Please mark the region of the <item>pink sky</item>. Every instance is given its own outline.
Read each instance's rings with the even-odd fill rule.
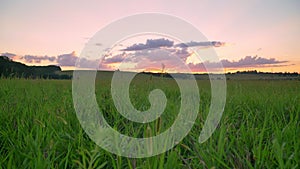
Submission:
[[[2,14],[0,16],[0,53],[10,53],[23,58],[27,55],[27,60],[19,60],[29,64],[57,64],[58,61],[65,63],[71,58],[70,63],[78,56],[89,38],[106,25],[117,19],[134,14],[146,12],[157,12],[169,14],[179,17],[191,23],[196,27],[206,36],[209,41],[216,41],[225,42],[227,45],[215,49],[221,60],[226,60],[236,65],[245,59],[249,61],[257,62],[258,58],[265,59],[275,59],[274,65],[260,66],[230,67],[226,68],[228,70],[244,70],[255,69],[263,71],[286,72],[300,72],[300,51],[298,47],[300,34],[300,10],[299,12],[300,1],[294,0],[281,1],[277,0],[253,1],[162,1],[100,1],[99,0],[87,1],[80,0],[75,2],[68,0],[64,1],[52,0],[47,1],[29,0],[25,1],[11,0],[5,0],[0,2],[0,9]],[[46,56],[50,58],[35,62],[37,58]],[[64,69],[72,68],[71,64],[65,64]],[[27,62],[30,57],[32,62]],[[145,41],[135,43],[146,43]],[[256,59],[252,59],[257,55]]]

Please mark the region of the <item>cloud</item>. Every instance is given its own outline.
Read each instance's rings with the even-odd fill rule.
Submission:
[[[56,60],[58,65],[61,66],[70,66],[72,67],[76,65],[74,64],[77,64],[76,67],[81,68],[85,68],[96,69],[101,67],[106,68],[105,66],[101,65],[99,65],[99,59],[95,60],[90,60],[84,57],[80,58],[76,55],[75,51],[71,52],[72,53],[66,54],[58,55]]]
[[[222,63],[224,69],[225,68],[231,68],[235,69],[236,68],[255,67],[278,67],[287,66],[286,64],[282,64],[282,63],[286,63],[289,61],[279,61],[273,58],[266,58],[255,56],[247,56],[237,61],[230,61],[226,59],[221,60],[220,62]],[[206,68],[209,68],[211,70],[216,70],[221,71],[219,65],[219,63],[206,61],[206,62],[199,63],[197,64],[189,63],[188,65],[192,71],[197,72],[201,72],[206,71]]]
[[[104,59],[103,64],[110,64],[121,63],[121,61],[123,65],[131,65],[129,66],[135,65],[134,68],[136,69],[140,69],[144,68],[148,65],[154,67],[161,66],[161,64],[165,64],[169,68],[179,67],[175,65],[178,64],[178,58],[185,63],[188,58],[192,54],[189,50],[189,47],[220,47],[225,45],[225,42],[215,41],[208,41],[202,42],[190,41],[192,42],[174,44],[174,42],[168,39],[162,38],[160,39],[149,39],[144,43],[137,43],[127,47],[127,48],[120,50],[124,53],[113,56]]]
[[[145,44],[141,43],[137,44],[133,44],[133,45],[121,50],[122,51],[136,51],[148,49],[153,49],[163,47],[172,47],[174,44],[174,42],[167,39],[162,38],[160,39],[148,39]]]
[[[73,53],[59,55],[57,56],[57,60],[56,60],[59,66],[74,66],[76,62],[76,61],[78,58],[76,55],[75,51],[71,52]]]
[[[115,63],[119,63],[123,61],[127,55],[124,51],[123,53],[117,55],[111,56],[113,57],[108,57],[104,58],[103,63],[110,64]]]
[[[126,52],[120,53],[122,54],[113,55],[109,55],[109,57],[105,57],[102,63],[109,64],[124,62],[139,62],[143,57],[147,57],[149,60],[154,61],[158,61],[169,60],[175,57],[182,59],[184,61],[188,60],[187,59],[191,54],[188,50],[187,48],[178,49],[172,48],[166,48],[160,49],[162,48],[156,48],[158,49],[153,48],[152,50],[140,50],[128,53]]]
[[[274,58],[266,58],[255,56],[247,56],[237,61],[230,61],[226,59],[222,60],[221,61],[224,67],[231,68],[248,67],[253,67],[262,66],[278,64],[285,63],[289,61],[279,61]]]
[[[41,63],[41,61],[47,61],[54,62],[56,59],[56,57],[52,56],[46,56],[48,55],[44,56],[36,56],[30,55],[26,55],[21,57],[20,58],[20,59],[24,59],[26,61],[24,62],[31,63]]]
[[[115,55],[111,57],[105,58],[102,62],[105,66],[105,64],[112,67],[110,68],[130,71],[142,71],[150,67],[152,68],[161,69],[162,65],[165,65],[168,70],[172,69],[173,71],[180,66],[186,64],[184,64],[187,59],[191,54],[188,50],[187,48],[178,49],[176,48],[155,48],[157,49],[146,50],[142,50],[131,52],[124,52],[121,54]]]
[[[29,55],[19,56],[15,54],[9,53],[1,53],[1,55],[6,56],[16,61],[24,62],[25,64],[28,63],[42,63],[40,62],[45,61],[49,62],[54,65],[63,66],[68,66],[73,67],[79,58],[76,54],[74,50],[73,52],[67,54],[63,54],[56,56],[46,56],[48,55],[43,56]],[[91,60],[84,58],[80,58],[78,67],[79,66],[81,68],[97,68],[99,63],[99,60]],[[113,60],[117,58],[114,58],[110,60]],[[104,67],[106,66],[101,66]]]
[[[120,50],[124,53],[115,55],[110,55],[103,60],[103,64],[106,64],[111,66],[114,65],[116,66],[116,63],[121,63],[131,65],[135,65],[136,70],[146,66],[147,64],[151,66],[155,66],[156,65],[161,66],[162,63],[170,67],[177,67],[173,64],[178,64],[178,62],[173,62],[179,58],[185,63],[192,54],[189,50],[189,47],[194,47],[199,46],[207,48],[208,47],[217,47],[224,46],[226,42],[214,41],[208,41],[202,42],[190,41],[192,42],[174,44],[174,42],[168,39],[163,38],[159,39],[149,39],[144,43],[137,43]]]
[[[1,53],[0,55],[3,56],[5,56],[9,58],[12,58],[18,55],[15,54],[6,52],[5,53]]]
[[[163,47],[170,47],[168,48],[175,47],[185,48],[192,47],[220,47],[225,46],[226,43],[225,42],[215,41],[210,41],[198,42],[194,41],[183,43],[179,43],[175,45],[173,41],[166,39],[162,38],[160,39],[148,39],[145,44],[141,43],[137,44],[133,44],[133,45],[121,50],[122,51],[136,51],[148,49],[155,49]]]
[[[175,47],[187,48],[188,47],[197,47],[195,46],[202,47],[220,47],[225,46],[226,43],[225,42],[215,41],[210,41],[200,42],[190,41],[192,42],[182,43],[176,44]]]
[[[172,48],[154,48],[150,50],[140,50],[132,52],[124,52],[114,55],[109,55],[100,62],[100,60],[90,60],[86,58],[79,58],[74,51],[70,53],[66,54],[58,55],[57,57],[53,56],[39,56],[29,55],[19,56],[15,54],[11,53],[1,53],[1,55],[6,56],[14,60],[18,60],[23,61],[26,63],[40,63],[43,61],[48,61],[59,66],[75,66],[76,61],[78,60],[78,67],[83,68],[88,68],[104,70],[110,70],[117,69],[118,64],[122,63],[124,66],[120,66],[128,70],[137,71],[145,70],[150,67],[152,68],[161,69],[162,65],[165,65],[166,70],[169,71],[171,70],[180,72],[186,70],[185,66],[181,65],[187,65],[192,71],[197,72],[205,72],[207,67],[211,70],[215,70],[219,71],[219,63],[210,61],[206,61],[201,63],[187,63],[189,58],[192,53],[186,48]],[[279,67],[291,65],[286,61],[277,60],[274,58],[267,58],[255,56],[246,56],[236,61],[231,61],[227,59],[220,60],[224,68],[236,69],[241,68],[250,67],[254,68],[265,67]],[[158,43],[155,42],[156,46],[162,46],[164,39]],[[148,42],[148,45],[153,44],[150,46],[155,47],[154,42]],[[200,43],[193,42],[189,45],[199,45]],[[202,43],[202,45],[208,45],[208,43]],[[214,43],[215,46],[218,43]]]
[[[28,63],[41,63],[43,61],[55,62],[56,61],[56,57],[52,56],[46,56],[48,55],[42,56],[28,55],[20,56],[16,54],[5,52],[7,53],[1,53],[1,55],[6,56],[13,60],[18,60]]]

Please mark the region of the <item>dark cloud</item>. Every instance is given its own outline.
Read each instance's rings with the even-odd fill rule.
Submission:
[[[187,48],[188,47],[197,47],[195,46],[202,47],[220,47],[225,45],[227,43],[218,41],[212,41],[200,42],[190,41],[192,42],[182,43],[176,44],[175,47]]]
[[[263,66],[270,65],[279,64],[289,62],[287,61],[279,61],[274,58],[266,58],[255,56],[247,56],[237,61],[230,61],[226,59],[222,60],[221,61],[224,67],[232,68],[245,67]]]
[[[119,65],[117,65],[113,63],[121,63],[119,67],[113,67],[116,69],[131,71],[142,71],[149,67],[161,69],[162,65],[166,65],[164,66],[169,70],[171,69],[175,71],[177,69],[181,70],[184,68],[178,68],[179,66],[184,65],[185,62],[187,58],[192,53],[189,53],[187,48],[178,49],[172,48],[156,48],[158,49],[146,50],[141,50],[133,52],[129,52],[129,53],[124,52],[120,54],[106,59],[101,63],[108,64],[106,65],[113,64],[115,65],[109,65],[111,66],[117,66]]]
[[[124,52],[121,54],[119,54],[111,57],[105,58],[104,57],[103,63],[109,64],[114,63],[118,63],[122,62],[125,58],[127,54]]]
[[[100,68],[105,66],[99,64],[100,62],[100,60],[99,59],[95,60],[91,60],[84,58],[79,58],[77,61],[76,66],[77,68],[94,69],[92,70],[97,69],[102,69]],[[72,65],[75,66],[75,65],[76,64]]]
[[[76,62],[76,60],[79,58],[75,55],[77,54],[73,51],[72,53],[59,55],[57,56],[57,60],[56,60],[59,66],[74,66]]]
[[[29,63],[40,63],[43,61],[53,62],[50,64],[55,64],[59,66],[75,66],[75,64],[79,57],[78,57],[74,51],[73,52],[56,56],[42,56],[28,55],[20,56],[10,53],[1,53],[1,55],[6,56],[14,60],[18,60],[22,62]],[[79,66],[81,68],[97,68],[98,64],[99,64],[99,60],[89,60],[85,58],[80,58],[78,67]],[[106,66],[101,66],[104,67]]]
[[[126,48],[121,51],[136,51],[148,49],[153,49],[163,47],[172,47],[174,43],[174,42],[167,39],[162,38],[160,39],[148,39],[146,42],[146,44],[141,43],[137,44],[133,44],[133,45]]]
[[[287,66],[286,64],[282,64],[282,63],[286,63],[289,61],[279,61],[273,58],[266,58],[255,56],[247,56],[237,61],[230,61],[226,59],[224,59],[220,61],[222,64],[224,68],[236,68],[255,67],[276,67]],[[219,64],[220,63],[205,61],[207,62],[195,64],[191,63],[190,63],[187,65],[191,68],[190,69],[197,72],[206,71],[206,68],[208,68],[212,70],[216,69],[216,70],[220,69]]]
[[[190,55],[193,54],[189,51],[189,47],[194,47],[198,46],[207,48],[208,47],[217,47],[224,46],[226,42],[214,41],[199,42],[193,41],[185,43],[174,44],[174,42],[164,38],[159,39],[148,39],[145,44],[143,43],[135,44],[126,48],[121,50],[124,53],[114,56],[112,55],[103,61],[104,64],[122,63],[124,65],[135,65],[135,68],[138,69],[145,67],[149,65],[153,67],[156,66],[161,66],[161,64],[165,64],[168,68],[173,67],[177,67],[174,65],[179,64],[178,59],[185,63]]]
[[[84,58],[85,57],[79,58],[76,54],[74,50],[73,52],[68,54],[64,54],[57,56],[57,60],[56,60],[58,65],[61,66],[75,66],[76,62],[78,62],[77,63],[76,67],[81,68],[86,68],[97,69],[99,66],[99,60],[91,60]]]
[[[56,57],[52,56],[36,56],[30,55],[26,55],[22,57],[19,58],[23,59],[28,63],[41,63],[41,61],[47,61],[54,62],[56,59]]]
[[[48,55],[42,56],[29,55],[19,56],[18,55],[11,53],[9,53],[5,52],[7,53],[1,53],[1,55],[6,56],[14,60],[16,59],[17,60],[21,60],[26,62],[27,63],[41,63],[43,61],[55,62],[56,61],[56,57],[54,56],[46,56]]]
[[[185,62],[187,59],[191,54],[188,50],[187,48],[178,49],[172,48],[163,48],[165,49],[157,48],[159,49],[146,50],[142,50],[136,51],[133,53],[128,53],[124,52],[120,54],[116,55],[109,55],[109,57],[104,58],[103,63],[106,64],[118,63],[125,62],[133,62],[135,63],[140,62],[144,59],[141,58],[147,58],[148,61],[154,62],[161,61],[172,60],[172,58],[179,58],[183,60]]]
[[[176,49],[175,53],[174,51],[174,56],[176,56],[183,60],[185,62],[187,59],[192,53],[189,52],[187,48],[184,48],[180,49]]]
[[[181,43],[174,45],[174,42],[167,39],[162,38],[160,39],[148,39],[144,45],[143,43],[135,44],[133,45],[121,50],[122,51],[136,51],[148,49],[154,49],[162,47],[178,47],[183,48],[194,47],[198,46],[199,47],[218,47],[225,46],[226,42],[214,41],[197,42],[193,41],[184,43]]]
[[[162,38],[160,39],[148,39],[145,44],[141,43],[137,44],[133,44],[133,45],[121,50],[122,51],[138,51],[148,49],[155,49],[163,47],[170,47],[168,48],[175,47],[185,48],[192,47],[220,47],[225,46],[226,43],[225,42],[217,41],[209,41],[199,42],[193,41],[184,43],[180,43],[175,45],[173,41],[166,39]]]

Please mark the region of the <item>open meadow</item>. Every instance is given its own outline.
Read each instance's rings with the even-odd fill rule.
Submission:
[[[167,169],[186,168],[299,168],[300,158],[300,80],[245,80],[231,79],[227,80],[227,95],[226,106],[221,121],[212,136],[202,144],[197,141],[210,107],[210,82],[206,80],[198,80],[200,95],[200,105],[197,119],[190,133],[177,145],[167,152],[153,157],[136,159],[121,157],[110,153],[97,146],[87,135],[82,128],[76,116],[72,98],[72,80],[14,79],[2,79],[0,81],[0,168],[113,168],[117,169],[130,168],[163,168]],[[162,89],[167,97],[167,105],[162,117],[148,124],[141,124],[132,122],[122,116],[115,108],[110,91],[111,76],[104,73],[96,82],[96,90],[97,102],[107,121],[113,128],[121,133],[134,137],[148,137],[163,132],[171,126],[180,108],[180,91],[175,81],[170,78],[156,77],[148,75],[138,75],[132,82],[130,88],[130,98],[136,109],[147,110],[150,106],[148,99],[149,92],[157,88]]]

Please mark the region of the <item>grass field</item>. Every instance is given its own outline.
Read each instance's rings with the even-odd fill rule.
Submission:
[[[0,86],[0,168],[137,168],[164,168],[168,169],[179,168],[299,168],[300,150],[300,119],[300,81],[294,80],[241,80],[227,80],[227,98],[225,110],[220,124],[209,140],[202,144],[198,143],[198,138],[209,109],[210,101],[210,81],[202,80],[198,81],[201,99],[198,117],[195,124],[190,132],[177,146],[163,154],[148,158],[136,159],[121,157],[102,150],[87,136],[81,127],[73,107],[72,96],[72,80],[36,80],[14,79],[0,79]],[[136,77],[131,84],[130,90],[132,103],[137,109],[144,110],[148,109],[150,105],[147,99],[150,91],[156,88],[161,88],[167,96],[168,104],[161,118],[146,125],[131,122],[120,115],[116,110],[110,94],[110,76],[106,76],[96,82],[96,93],[99,106],[110,125],[120,132],[132,136],[146,137],[150,135],[155,135],[167,129],[176,117],[180,104],[180,93],[174,80],[157,77],[143,76]]]

